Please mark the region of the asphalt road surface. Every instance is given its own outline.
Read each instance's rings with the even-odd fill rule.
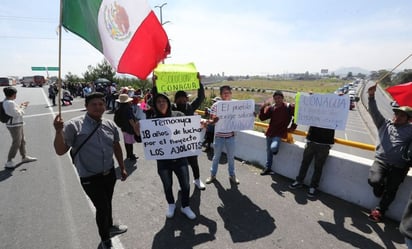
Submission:
[[[130,176],[125,182],[118,181],[115,190],[113,205],[115,221],[127,225],[129,229],[127,233],[114,238],[115,248],[140,249],[163,249],[210,248],[217,249],[282,248],[286,249],[307,248],[321,249],[370,248],[406,248],[403,239],[398,230],[398,223],[390,220],[378,224],[370,222],[367,218],[368,210],[322,193],[312,200],[306,196],[307,189],[289,190],[288,185],[293,181],[279,175],[269,176],[260,176],[258,167],[236,161],[236,173],[241,185],[236,186],[229,183],[227,169],[227,164],[221,164],[217,175],[218,181],[207,186],[205,191],[195,190],[191,184],[191,206],[198,217],[195,221],[188,220],[177,210],[174,219],[166,219],[165,214],[167,206],[155,161],[144,160],[142,145],[136,144],[133,151],[140,157],[135,165],[127,161],[127,170]],[[30,105],[26,112],[25,134],[27,139],[27,149],[30,155],[39,158],[36,162],[22,164],[13,171],[0,169],[0,248],[16,248],[69,249],[98,248],[99,240],[94,219],[94,211],[79,185],[77,176],[68,156],[56,156],[52,144],[54,133],[52,126],[53,112],[57,110],[48,106],[45,89],[37,88],[18,88],[18,101],[30,100]],[[76,97],[73,106],[63,107],[63,118],[67,120],[75,116],[84,115],[84,100]],[[11,141],[9,132],[2,124],[0,130],[1,145],[0,152],[4,161]],[[201,176],[203,180],[208,176],[211,163],[211,154],[203,153],[199,156]],[[175,178],[174,190],[179,209],[178,186]],[[112,114],[106,114],[106,118],[113,118]]]

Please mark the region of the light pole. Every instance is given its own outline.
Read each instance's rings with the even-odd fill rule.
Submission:
[[[167,2],[164,3],[160,5],[156,5],[155,8],[159,8],[160,12],[160,21],[161,25],[163,25],[169,22],[170,21],[163,22],[162,15],[162,9],[166,4],[167,6]]]
[[[162,12],[162,8],[166,5],[167,5],[167,2],[164,3],[160,5],[156,5],[155,8],[159,8],[160,12],[160,22],[162,26],[170,22],[171,21],[167,21],[163,22]],[[164,64],[164,58],[162,61],[162,64]]]

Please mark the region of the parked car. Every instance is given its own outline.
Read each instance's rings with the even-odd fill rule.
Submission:
[[[12,85],[12,80],[7,77],[0,77],[0,86],[8,86]]]

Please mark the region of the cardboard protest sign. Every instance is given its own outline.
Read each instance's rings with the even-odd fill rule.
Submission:
[[[232,101],[218,101],[216,114],[219,119],[215,126],[215,132],[227,132],[245,130],[250,130],[254,128],[254,121],[255,117],[254,115],[255,105],[254,100],[234,100]]]
[[[200,122],[201,122],[201,118],[198,114],[193,116],[187,116],[164,118],[141,120],[139,120],[143,147],[144,146],[145,159],[150,160],[156,160],[173,159],[197,155],[201,154],[202,142],[202,138],[201,134],[202,130]]]
[[[159,64],[153,73],[157,76],[156,85],[158,92],[169,92],[183,90],[191,90],[199,88],[199,84],[198,73],[194,63],[190,63],[186,64]]]
[[[348,116],[350,101],[349,97],[345,95],[340,96],[336,94],[315,94],[297,93],[295,100],[296,103],[295,108],[295,122],[300,125],[314,126],[324,128],[339,130],[343,130],[345,129]]]

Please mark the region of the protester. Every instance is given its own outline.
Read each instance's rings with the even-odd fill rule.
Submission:
[[[56,116],[53,124],[56,131],[54,142],[54,146],[55,150],[58,155],[63,155],[71,148],[71,155],[76,169],[80,178],[80,182],[85,192],[92,202],[96,209],[96,221],[103,248],[112,248],[112,243],[110,238],[116,235],[127,231],[127,227],[123,225],[114,225],[112,215],[112,200],[116,178],[113,156],[114,155],[119,165],[121,174],[121,180],[124,181],[127,177],[127,173],[124,165],[122,151],[119,141],[120,140],[117,127],[111,120],[103,119],[103,115],[106,106],[104,94],[96,92],[85,95],[85,105],[87,113],[83,116],[72,119],[65,123],[60,115]]]
[[[71,96],[69,91],[65,90],[63,90],[63,95],[62,100],[61,98],[62,104],[63,106],[72,105],[73,97]]]
[[[133,100],[126,94],[120,94],[118,99],[116,100],[119,104],[118,108],[115,112],[114,119],[115,123],[121,128],[123,135],[126,152],[126,158],[132,161],[136,161],[138,158],[133,152],[133,145],[136,141],[135,140],[135,135],[140,135],[140,133],[137,121],[133,113],[131,104]]]
[[[412,108],[405,106],[393,108],[394,115],[392,120],[385,119],[378,109],[375,98],[376,84],[368,89],[369,101],[369,112],[378,130],[379,143],[376,148],[375,159],[369,171],[368,183],[372,186],[374,195],[380,199],[379,205],[370,212],[369,219],[375,222],[381,222],[389,206],[395,198],[399,186],[403,181],[408,172],[411,163],[404,159],[402,156],[404,150],[412,139],[412,125],[410,122],[412,119]]]
[[[309,187],[308,194],[309,197],[314,197],[316,194],[318,188],[322,173],[323,167],[329,154],[329,150],[334,143],[334,138],[335,130],[331,129],[322,128],[313,126],[310,126],[306,137],[307,141],[303,154],[303,156],[298,176],[296,177],[296,181],[288,186],[292,189],[301,188],[311,162],[314,157],[314,170]]]
[[[193,101],[189,103],[189,98],[187,92],[183,91],[177,91],[174,98],[175,104],[172,105],[172,110],[181,112],[188,116],[194,115],[195,110],[199,108],[203,101],[205,97],[205,93],[204,88],[202,83],[200,82],[200,86],[197,92],[197,97]],[[205,185],[203,183],[200,179],[200,173],[198,160],[198,156],[191,156],[187,158],[188,162],[192,169],[194,180],[193,182],[198,189],[203,190],[205,189]],[[198,79],[200,80],[200,77],[198,73]]]
[[[58,93],[57,88],[55,84],[50,84],[48,90],[49,98],[52,102],[53,106],[56,106],[56,94]]]
[[[235,184],[239,184],[240,182],[237,178],[235,172],[234,156],[235,150],[235,135],[234,131],[228,132],[223,132],[215,131],[213,146],[214,144],[214,155],[212,160],[211,175],[206,180],[206,184],[209,184],[216,180],[216,175],[218,170],[218,166],[222,152],[224,146],[226,149],[226,153],[227,157],[228,165],[229,178],[231,182]],[[221,101],[230,101],[232,95],[231,88],[228,84],[220,87],[220,93]],[[212,105],[211,110],[211,119],[207,120],[207,124],[211,124],[213,125],[217,123],[219,119],[217,115],[217,111],[218,101]]]
[[[267,154],[266,167],[261,173],[261,175],[271,175],[275,173],[272,169],[273,160],[273,156],[277,154],[279,150],[282,138],[287,138],[287,133],[295,130],[297,126],[294,122],[293,116],[294,112],[294,105],[289,103],[284,102],[284,95],[280,90],[276,90],[273,95],[274,104],[272,105],[269,103],[265,104],[261,107],[259,115],[259,119],[263,121],[270,119],[270,122],[267,130],[265,134],[266,136],[266,150]],[[289,128],[287,127],[291,124]]]
[[[176,205],[172,187],[173,181],[173,177],[172,173],[174,172],[179,181],[181,192],[181,212],[188,218],[192,220],[196,218],[196,216],[189,206],[190,202],[189,194],[190,190],[188,167],[187,157],[181,158],[157,160],[157,169],[163,185],[165,196],[168,203],[168,208],[166,214],[166,218],[171,218],[174,216]],[[168,97],[162,94],[155,94],[153,101],[153,115],[149,118],[162,118],[169,117],[184,116],[184,113],[176,111],[172,111],[170,101]]]
[[[399,230],[401,233],[405,238],[405,242],[408,248],[408,249],[412,249],[412,194],[411,194],[408,201],[406,206],[400,223]]]
[[[209,123],[207,124],[206,125],[206,129],[204,139],[202,146],[206,147],[205,151],[207,151],[207,152],[211,150],[211,144],[213,144],[214,138],[214,128],[215,128],[214,124],[210,123]],[[205,116],[208,120],[210,117],[211,108],[206,108],[205,111]],[[221,99],[220,97],[216,97],[212,99],[213,103],[215,103]]]
[[[12,138],[12,142],[8,153],[7,160],[5,164],[5,169],[15,169],[16,165],[13,160],[19,150],[22,159],[22,163],[32,162],[38,159],[27,155],[26,150],[26,142],[23,128],[24,124],[23,117],[25,108],[27,108],[29,102],[24,102],[18,105],[15,101],[17,94],[17,88],[10,86],[4,88],[3,91],[5,95],[3,102],[4,113],[11,117],[7,122],[6,126],[10,133]]]

